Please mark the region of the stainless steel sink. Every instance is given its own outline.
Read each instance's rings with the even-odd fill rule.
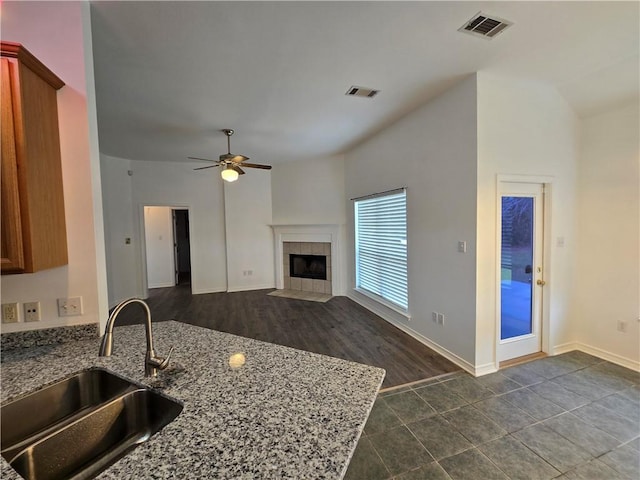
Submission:
[[[0,411],[2,423],[2,455],[18,473],[27,479],[61,479],[66,478],[83,479],[92,477],[127,453],[176,418],[183,408],[179,403],[151,390],[127,381],[102,369],[90,369],[2,406]]]
[[[85,411],[102,403],[118,395],[135,386],[131,383],[102,369],[95,368],[83,371],[71,377],[51,385],[1,407],[1,435],[3,450],[9,445],[18,445],[32,436],[42,433],[66,420],[71,420]]]

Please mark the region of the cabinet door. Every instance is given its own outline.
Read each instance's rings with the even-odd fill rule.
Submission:
[[[13,89],[10,68],[14,68],[7,59],[1,58],[1,79],[0,92],[1,114],[1,191],[1,267],[3,272],[21,272],[25,269],[21,222],[14,129]]]

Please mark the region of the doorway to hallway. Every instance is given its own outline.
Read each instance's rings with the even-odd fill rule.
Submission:
[[[148,288],[159,288],[179,285],[186,286],[191,285],[191,261],[189,213],[188,209],[168,206],[144,206],[144,233],[145,241],[146,273]]]
[[[190,235],[189,228],[189,219],[188,210],[184,209],[173,209],[172,213],[173,221],[174,243],[175,275],[175,285],[190,285],[191,281],[191,267],[190,244],[189,239]]]

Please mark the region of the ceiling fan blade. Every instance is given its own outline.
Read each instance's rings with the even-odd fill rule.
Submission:
[[[193,169],[195,170],[200,170],[205,169],[212,168],[220,166],[221,165],[212,165],[208,166],[196,168]]]
[[[268,165],[259,164],[247,163],[243,163],[242,166],[245,167],[255,168],[268,170],[272,169],[272,166]]]
[[[204,161],[211,162],[218,162],[215,160],[202,158],[196,157],[187,157],[188,159]]]
[[[223,129],[222,131],[226,134],[228,150],[226,154],[219,155],[219,161],[197,157],[188,157],[189,159],[194,160],[210,162],[215,163],[212,165],[196,168],[193,170],[201,170],[221,166],[223,169],[223,179],[227,169],[233,170],[239,175],[244,175],[245,171],[240,166],[241,162],[244,162],[250,158],[243,155],[235,155],[230,152],[230,137],[234,132],[230,129]],[[245,166],[253,168],[266,169],[271,169],[271,166],[258,164],[248,164],[242,163],[243,168]]]
[[[238,155],[227,153],[229,154],[224,154],[219,156],[221,162],[228,162],[239,163],[249,159],[250,158],[242,155]]]

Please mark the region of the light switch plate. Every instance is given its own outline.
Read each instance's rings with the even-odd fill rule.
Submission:
[[[61,298],[57,299],[58,309],[58,316],[61,317],[74,316],[78,316],[83,314],[82,301],[82,297],[70,297],[68,298]]]

